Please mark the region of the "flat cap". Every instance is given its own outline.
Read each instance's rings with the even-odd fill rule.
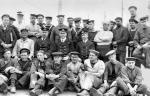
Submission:
[[[22,48],[20,51],[20,54],[23,53],[27,52],[27,54],[30,54],[30,50],[26,48]]]
[[[42,16],[44,19],[44,15],[42,14],[38,14],[37,17]]]
[[[47,16],[44,18],[49,19],[51,20],[53,18],[51,16]]]
[[[75,24],[76,23],[81,21],[81,18],[79,17],[75,18],[74,19]]]
[[[57,15],[58,19],[60,17],[65,17],[65,15]]]
[[[137,7],[135,6],[131,6],[127,9],[130,10],[131,8],[135,8],[133,9],[137,10]]]
[[[11,22],[12,21],[16,21],[16,19],[12,17],[10,17]]]
[[[116,17],[115,20],[121,20],[122,22],[122,18],[120,17]]]
[[[111,51],[107,52],[105,56],[109,56],[112,55],[116,53],[116,50],[109,50]]]
[[[111,20],[110,23],[114,24],[115,26],[116,22]]]
[[[141,17],[140,20],[141,21],[146,20],[150,17],[146,16],[143,16],[145,17]]]
[[[129,22],[135,22],[137,25],[138,21],[134,19],[133,19],[129,19]]]
[[[66,27],[62,27],[62,28],[57,29],[60,31],[66,32],[68,29]]]
[[[93,49],[90,49],[89,51],[90,53],[94,53],[95,55],[99,56],[99,52]]]
[[[79,55],[80,53],[76,51],[73,51],[68,54],[72,55]]]
[[[94,23],[96,21],[94,20],[88,20],[87,23],[89,24],[90,23]]]
[[[69,17],[66,19],[73,19],[73,17]]]
[[[52,56],[63,56],[63,53],[61,52],[54,52],[53,51]]]
[[[135,61],[138,60],[134,57],[127,57],[126,60],[129,61]]]
[[[88,19],[83,19],[82,21],[84,22],[88,22],[90,20]]]
[[[24,28],[19,31],[22,32],[27,31],[28,33],[28,29]]]
[[[37,15],[35,14],[30,14],[30,16],[37,17]]]
[[[20,11],[18,11],[17,14],[19,16],[24,16],[22,12]]]

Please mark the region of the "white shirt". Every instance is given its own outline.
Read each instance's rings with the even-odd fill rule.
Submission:
[[[87,70],[91,72],[91,70],[93,74],[94,73],[97,77],[101,77],[99,76],[103,75],[105,69],[105,65],[103,61],[102,60],[98,60],[97,63],[96,62],[92,68],[92,66],[90,60],[91,59],[86,59],[84,62],[84,63],[87,67]]]
[[[110,31],[101,31],[97,33],[94,39],[94,40],[97,44],[98,45],[110,45],[112,41],[113,37],[113,33]]]
[[[30,54],[29,57],[35,56],[34,55],[34,41],[31,39],[27,38],[24,42],[23,39],[21,39],[17,40],[13,50],[13,54],[11,55],[16,56],[20,55],[19,54],[19,52],[22,48],[26,48],[30,50]]]
[[[40,26],[36,24],[34,25],[30,23],[30,24],[25,27],[25,28],[29,30],[29,35],[31,33],[32,34],[41,32],[41,30]]]

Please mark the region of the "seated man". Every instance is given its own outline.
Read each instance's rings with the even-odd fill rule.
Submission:
[[[71,62],[67,64],[67,71],[68,81],[68,85],[71,86],[78,92],[80,91],[79,86],[78,87],[79,82],[77,81],[79,81],[79,77],[78,76],[81,71],[81,67],[84,65],[80,62],[79,62],[78,58],[79,58],[78,54],[79,56],[79,53],[74,51],[75,52],[71,52],[70,54]]]
[[[20,50],[20,60],[18,61],[17,68],[21,73],[22,74],[16,74],[16,80],[18,81],[18,85],[20,85],[20,87],[27,88],[29,87],[30,82],[30,78],[31,72],[30,71],[32,63],[32,62],[29,58],[30,50],[25,48],[24,48]]]
[[[91,49],[95,49],[95,47],[93,42],[88,40],[88,32],[83,32],[81,38],[82,38],[82,42],[81,40],[78,44],[77,42],[77,47],[76,47],[78,52],[80,53],[81,57],[81,58],[83,61],[83,63],[85,59],[88,59],[89,51]]]
[[[88,90],[89,91],[92,87],[96,88],[99,87],[102,83],[102,77],[105,69],[105,65],[104,62],[98,59],[99,52],[95,50],[90,50],[89,57],[89,59],[86,59],[84,62],[84,71],[82,71],[79,75],[81,89],[84,90],[76,95],[81,96],[89,96]]]
[[[54,52],[52,53],[53,57],[53,61],[51,61],[49,66],[47,67],[45,68],[47,68],[46,73],[46,78],[48,79],[48,83],[49,85],[53,85],[53,88],[47,93],[51,96],[57,96],[56,93],[57,92],[63,92],[66,86],[67,82],[67,76],[65,75],[67,71],[67,65],[63,62],[62,61],[62,57],[63,53],[61,52]]]
[[[34,41],[33,40],[28,38],[28,30],[26,29],[22,29],[21,32],[21,38],[18,40],[17,41],[13,49],[13,54],[11,55],[15,57],[15,59],[18,59],[20,54],[19,53],[22,48],[26,48],[30,50],[30,54],[29,57],[31,60],[34,55]]]
[[[117,94],[120,96],[127,95],[131,94],[129,95],[134,96],[138,93],[143,94],[149,96],[150,96],[150,92],[146,90],[148,89],[147,88],[146,85],[143,85],[142,82],[143,79],[141,71],[138,67],[135,66],[135,61],[137,60],[133,57],[130,57],[126,58],[126,65],[123,69],[122,67],[121,73],[121,77],[116,79],[118,87],[121,91]]]
[[[38,38],[35,43],[34,47],[34,51],[36,52],[34,52],[36,56],[37,51],[42,50],[45,52],[45,58],[49,58],[50,57],[53,50],[54,50],[54,46],[52,46],[52,44],[49,39],[48,36],[48,30],[46,29],[45,28],[42,32],[42,34],[41,38]]]
[[[46,63],[50,63],[48,61],[44,59],[44,54],[45,56],[44,51],[41,51],[41,50],[37,52],[37,59],[33,61],[31,68],[31,75],[30,79],[31,77],[30,81],[31,80],[30,84],[30,88],[33,90],[30,91],[30,95],[33,96],[37,96],[41,94],[43,90],[43,88],[45,85],[45,75],[46,65],[49,65]]]
[[[135,32],[134,40],[136,47],[133,53],[133,56],[137,58],[143,59],[144,57],[146,64],[145,66],[148,68],[150,68],[150,26],[149,28],[146,24],[146,19],[148,18],[144,17],[140,19],[140,24],[141,24],[136,33]]]
[[[16,81],[15,77],[16,79],[15,75],[16,73],[20,73],[18,69],[16,68],[17,64],[17,60],[16,62],[15,60],[11,58],[11,52],[8,48],[6,51],[5,49],[4,58],[2,59],[0,59],[0,70],[1,74],[4,74],[0,76],[4,77],[3,76],[5,75],[9,80],[10,84],[10,92],[15,93],[16,92],[15,81]],[[6,78],[3,78],[4,81],[6,81]],[[6,89],[6,86],[5,87]]]
[[[93,94],[92,96],[103,96],[103,94],[106,96],[110,96],[111,94],[111,96],[115,95],[115,94],[117,90],[116,79],[120,74],[121,70],[123,66],[124,65],[120,62],[116,60],[116,51],[114,50],[109,51],[106,55],[106,57],[107,55],[109,60],[110,61],[106,62],[106,66],[104,74],[104,84],[96,91],[94,91],[94,89],[91,90]]]

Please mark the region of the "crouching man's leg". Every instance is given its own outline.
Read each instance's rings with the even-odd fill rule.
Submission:
[[[30,77],[30,89],[33,89],[34,88],[37,81],[37,75],[35,74],[31,74]]]
[[[54,87],[47,93],[51,96],[52,94],[52,96],[56,94],[55,93],[56,91],[63,92],[66,86],[68,81],[67,80],[67,76],[63,75],[64,76],[61,76],[55,80],[53,84],[54,84]]]
[[[30,93],[31,96],[40,96],[38,95],[42,94],[43,90],[41,89],[44,87],[45,83],[45,78],[40,78],[36,83],[34,89],[31,90]]]
[[[16,73],[12,73],[10,76],[10,92],[12,93],[16,93],[16,87],[17,75]]]
[[[19,84],[21,84],[22,88],[23,87],[27,85],[30,84],[30,79],[31,73],[29,72],[25,72],[27,73],[24,73],[22,77],[18,80]]]

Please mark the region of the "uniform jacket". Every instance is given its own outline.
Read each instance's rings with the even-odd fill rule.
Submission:
[[[109,60],[107,63],[106,61],[106,66],[104,74],[104,80],[113,80],[117,78],[119,75],[120,77],[122,67],[124,66],[121,62],[117,61],[115,65],[115,72],[116,76],[111,76],[113,75],[112,72],[112,64]],[[114,78],[113,79],[113,77],[114,77]]]

